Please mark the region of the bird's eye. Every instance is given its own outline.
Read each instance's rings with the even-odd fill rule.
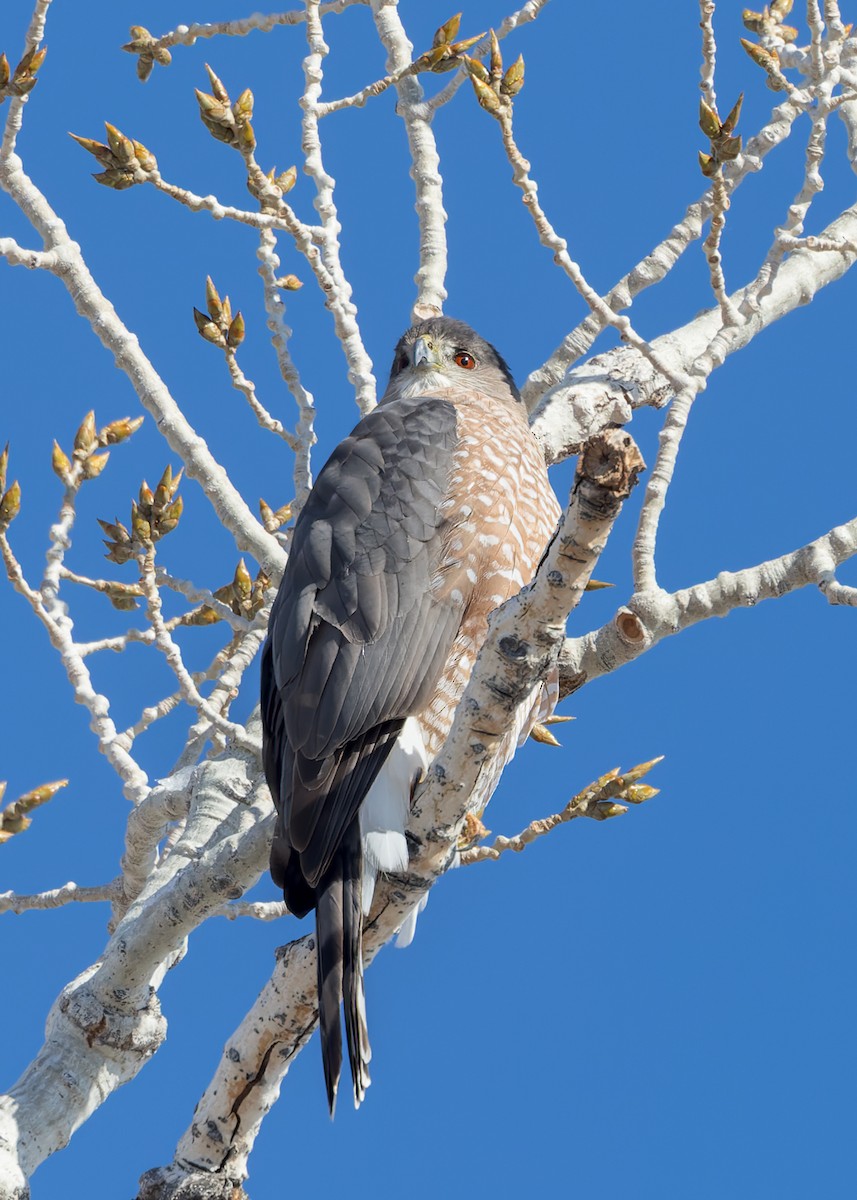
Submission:
[[[476,366],[476,360],[468,353],[462,350],[457,350],[454,356],[454,362],[460,367],[466,370],[473,370]]]

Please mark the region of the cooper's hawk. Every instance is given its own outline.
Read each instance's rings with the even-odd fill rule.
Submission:
[[[442,745],[484,637],[489,613],[530,580],[558,520],[559,508],[549,484],[542,452],[529,430],[526,412],[507,365],[494,348],[463,323],[447,318],[433,318],[411,327],[397,345],[388,387],[378,407],[364,417],[326,463],[295,525],[289,560],[275,601],[262,660],[262,702],[265,772],[279,813],[271,854],[271,873],[294,915],[316,910],[320,1028],[327,1095],[333,1113],[343,1054],[339,1008],[342,999],[356,1105],[366,1092],[370,1054],[363,993],[362,932],[379,872],[403,872],[409,863],[405,831],[413,785]]]

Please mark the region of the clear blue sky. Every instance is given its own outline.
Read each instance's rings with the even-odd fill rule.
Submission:
[[[609,1200],[843,1197],[855,1194],[855,965],[854,614],[808,591],[692,629],[566,702],[561,751],[529,744],[506,775],[486,822],[507,835],[553,810],[602,771],[663,754],[656,800],[612,823],[574,822],[518,856],[452,873],[434,892],[411,950],[383,952],[367,977],[374,1085],[358,1115],[345,1102],[330,1125],[316,1044],[299,1057],[258,1140],[248,1187],[255,1200],[299,1192],[366,1197],[569,1195]],[[238,156],[204,133],[193,96],[209,60],[231,90],[255,89],[260,162],[283,169],[298,159],[301,28],[196,44],[141,86],[120,47],[132,22],[160,33],[182,22],[243,16],[233,0],[56,3],[49,20],[47,57],[19,145],[27,167],[85,249],[91,268],[195,425],[253,504],[289,500],[291,464],[231,391],[219,354],[195,334],[191,308],[202,305],[207,272],[246,314],[245,369],[274,413],[292,419],[264,333],[252,232],[184,210],[146,187],[117,195],[91,182],[91,160],[65,134],[101,135],[105,118],[148,145],[168,180],[246,204]],[[593,285],[605,290],[664,236],[703,187],[697,163],[698,7],[554,3],[506,47],[528,63],[516,124],[545,206]],[[662,526],[661,581],[676,588],[789,551],[854,515],[854,319],[857,279],[848,276],[718,371],[693,414]],[[306,927],[215,921],[202,928],[161,991],[170,1037],[153,1062],[34,1176],[33,1199],[84,1193],[93,1200],[132,1196],[141,1171],[169,1160],[228,1037],[270,972],[275,946]],[[0,890],[100,883],[116,874],[127,807],[42,632],[19,597],[1,585],[3,719],[0,770],[12,796],[58,776],[72,781],[23,836],[0,848]],[[466,319],[500,348],[521,380],[584,314],[584,307],[537,242],[490,121],[465,88],[436,122],[450,223],[449,313]],[[99,423],[138,411],[135,396],[53,278],[1,265],[3,366],[0,441],[8,436],[25,503],[13,539],[34,579],[60,492],[49,468],[52,437],[68,446],[82,415],[94,405]],[[367,345],[382,380],[412,303],[417,234],[403,131],[390,94],[324,122],[326,164],[337,180],[344,250]],[[39,1048],[47,1009],[60,987],[97,956],[106,937],[103,905],[0,919],[2,1085],[10,1084]],[[356,419],[341,357],[308,270],[285,243],[282,266],[307,282],[288,302],[294,353],[319,405],[320,457]],[[726,278],[733,288],[749,280],[801,182],[806,119],[760,175],[739,189],[724,240]],[[89,574],[104,570],[96,517],[124,516],[141,477],[157,478],[170,458],[150,419],[84,495],[70,564]],[[186,517],[163,551],[174,571],[215,587],[229,579],[237,556],[195,484],[186,485]],[[740,47],[740,4],[719,5],[718,92],[725,110],[744,89],[743,134],[757,130],[776,98]],[[667,283],[634,305],[633,321],[649,337],[674,328],[711,303],[701,249],[693,246]],[[349,93],[384,72],[366,10],[328,20],[327,97]],[[98,665],[122,725],[171,687],[160,664],[139,648]],[[643,489],[629,503],[596,574],[617,587],[588,597],[572,622],[576,633],[601,625],[630,592],[629,549]],[[815,232],[854,197],[841,128],[831,124],[826,182],[808,231]],[[420,50],[450,13],[444,5],[405,0],[400,7]],[[74,596],[79,636],[122,631],[130,618]],[[25,0],[8,0],[0,17],[0,47],[16,62],[30,10]],[[168,772],[181,730],[152,732],[142,757],[153,778]],[[476,0],[464,9],[463,35],[500,22],[513,0]],[[644,411],[632,427],[651,465],[661,416]],[[0,234],[36,244],[6,197],[0,195]],[[302,216],[312,216],[310,183],[301,177],[293,197]],[[199,631],[195,664],[213,651],[217,632]],[[257,679],[251,676],[237,712],[249,712]],[[568,491],[569,467],[556,471],[555,488]],[[266,879],[254,894],[274,898]]]

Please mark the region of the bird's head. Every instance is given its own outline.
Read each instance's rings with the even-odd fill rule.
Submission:
[[[415,324],[402,336],[396,347],[389,381],[383,400],[388,400],[431,394],[442,388],[461,387],[502,399],[520,401],[520,395],[506,363],[496,350],[465,323],[448,317],[434,317]]]

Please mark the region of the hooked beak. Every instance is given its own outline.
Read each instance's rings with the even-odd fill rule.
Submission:
[[[415,367],[439,368],[443,365],[441,356],[433,341],[424,337],[419,337],[414,344],[413,361]]]

